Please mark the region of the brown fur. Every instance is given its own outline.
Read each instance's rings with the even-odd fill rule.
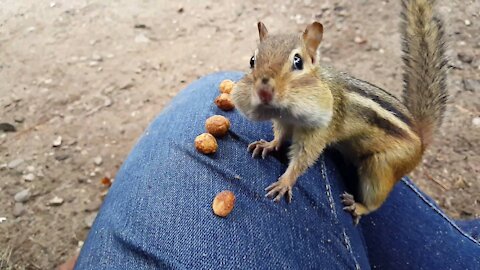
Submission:
[[[248,117],[254,120],[273,120],[274,138],[271,142],[260,141],[252,143],[249,147],[255,154],[262,153],[262,157],[270,151],[274,151],[287,139],[292,139],[292,144],[289,152],[290,162],[288,168],[278,181],[267,187],[267,196],[274,197],[277,201],[285,195],[290,200],[292,195],[291,188],[307,168],[314,164],[325,148],[330,145],[337,148],[358,167],[360,186],[360,195],[359,202],[349,202],[348,196],[344,197],[345,204],[350,203],[346,208],[357,218],[378,208],[385,200],[395,184],[402,176],[412,171],[420,161],[425,147],[431,139],[431,132],[439,122],[431,117],[441,115],[444,103],[443,89],[440,84],[444,74],[440,63],[443,55],[438,55],[430,59],[424,56],[419,56],[421,48],[437,53],[442,50],[436,47],[440,41],[439,24],[432,20],[431,11],[432,0],[404,0],[404,16],[407,22],[406,37],[408,43],[406,57],[407,70],[406,105],[384,90],[373,85],[327,67],[320,66],[316,60],[318,46],[323,34],[323,27],[318,22],[308,26],[302,35],[269,35],[264,25],[259,23],[259,34],[261,41],[255,58],[256,62],[254,69],[236,84],[232,97],[237,108]],[[257,92],[266,82],[273,93],[273,99],[267,105],[258,101]],[[303,69],[294,71],[292,64],[294,55],[300,55],[303,61]],[[416,72],[432,80],[420,83],[412,72]],[[417,66],[416,59],[424,59],[428,65]],[[426,47],[419,46],[419,39],[428,41]],[[426,24],[433,33],[419,27],[419,20],[422,27]]]
[[[408,136],[405,131],[394,124],[378,115],[378,113],[373,109],[366,107],[362,107],[360,106],[356,109],[359,116],[365,121],[369,124],[378,128],[382,130],[387,134],[391,136],[402,138],[406,138]]]
[[[432,142],[433,136],[433,132],[440,126],[445,109],[447,97],[446,84],[447,61],[444,55],[445,47],[444,43],[443,24],[439,19],[434,16],[433,9],[434,0],[403,0],[402,24],[403,36],[404,88],[403,99],[406,106],[415,117],[415,129],[422,138],[422,146],[423,150]]]

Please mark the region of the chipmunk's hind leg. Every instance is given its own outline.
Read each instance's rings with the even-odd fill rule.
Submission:
[[[352,195],[345,193],[341,195],[342,201],[345,210],[351,213],[355,224],[357,224],[362,216],[374,211],[380,207],[386,199],[397,181],[396,176],[397,174],[388,162],[391,157],[392,153],[377,153],[361,161],[358,168],[359,180],[360,182],[359,189],[360,196],[356,202]]]
[[[366,206],[362,204],[355,201],[354,196],[346,192],[344,192],[341,196],[342,201],[343,205],[344,205],[343,210],[350,212],[354,220],[354,224],[357,225],[359,222],[361,216],[369,212]]]

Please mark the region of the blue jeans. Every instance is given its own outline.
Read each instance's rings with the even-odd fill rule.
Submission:
[[[264,159],[252,159],[246,148],[250,142],[260,139],[272,140],[271,124],[250,122],[236,111],[221,112],[212,101],[219,94],[218,85],[224,78],[238,80],[243,74],[236,73],[218,73],[201,78],[182,91],[146,130],[118,173],[81,252],[75,269],[270,269],[370,269],[480,269],[480,243],[451,220],[407,178],[403,178],[397,185],[385,204],[377,211],[363,218],[359,226],[354,226],[350,214],[342,210],[340,194],[350,189],[355,177],[334,151],[328,151],[299,180],[293,190],[293,200],[290,205],[283,201],[277,204],[264,197],[264,188],[276,180],[285,170],[288,162],[284,149]],[[205,119],[215,114],[222,114],[231,120],[231,133],[218,141],[218,152],[211,156],[199,154],[193,144],[194,138],[204,131]],[[235,208],[227,218],[220,218],[212,214],[211,205],[214,195],[223,190],[232,190],[236,196]]]

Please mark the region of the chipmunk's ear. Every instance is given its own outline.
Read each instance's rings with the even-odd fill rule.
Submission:
[[[257,26],[258,26],[259,35],[260,41],[261,43],[268,35],[268,31],[266,27],[262,22],[258,22]]]
[[[320,22],[315,22],[309,25],[308,25],[303,34],[303,39],[306,46],[308,52],[314,63],[315,61],[316,63],[319,54],[317,52],[318,47],[322,39],[323,35],[323,26]]]

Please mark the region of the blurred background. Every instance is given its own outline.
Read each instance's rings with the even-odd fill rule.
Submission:
[[[385,88],[398,95],[402,87],[399,24],[400,1],[335,0],[243,1],[228,1],[80,0],[73,1],[1,0],[0,8],[0,268],[27,269],[51,269],[76,253],[81,247],[110,183],[119,167],[143,130],[177,92],[199,77],[220,70],[247,70],[258,38],[256,22],[261,19],[272,32],[301,31],[314,20],[322,22],[325,28],[321,61]],[[439,0],[437,7],[445,22],[449,47],[448,54],[452,68],[449,74],[449,92],[451,96],[444,124],[436,136],[436,141],[425,156],[423,164],[412,174],[416,183],[452,217],[468,219],[480,216],[480,0]]]

